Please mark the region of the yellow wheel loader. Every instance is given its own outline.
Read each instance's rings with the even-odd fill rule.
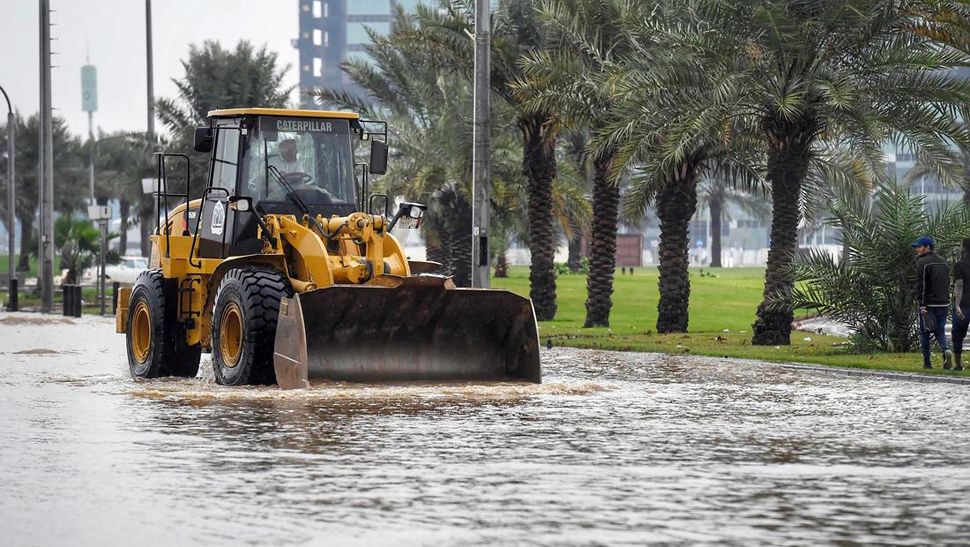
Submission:
[[[456,288],[451,278],[434,273],[438,264],[410,260],[392,231],[419,227],[425,206],[404,202],[391,217],[387,195],[369,193],[368,176],[385,173],[387,164],[387,123],[362,120],[355,113],[261,108],[241,108],[210,111],[208,125],[195,130],[195,151],[209,154],[208,182],[199,199],[191,199],[189,156],[181,154],[156,153],[158,177],[147,190],[156,196],[157,228],[151,236],[150,270],[142,272],[131,289],[121,289],[116,314],[116,331],[126,334],[128,362],[133,377],[196,376],[202,352],[211,352],[216,382],[225,385],[276,383],[284,389],[308,387],[311,380],[380,381],[508,379],[541,382],[537,328],[531,301],[506,291]],[[185,192],[169,191],[169,180],[177,175],[184,182]],[[354,163],[368,141],[371,145],[365,162]]]

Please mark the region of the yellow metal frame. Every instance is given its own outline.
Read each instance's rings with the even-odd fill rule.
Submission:
[[[268,215],[263,219],[269,233],[257,235],[267,241],[259,255],[221,258],[203,258],[198,256],[199,245],[192,249],[193,235],[183,235],[185,203],[169,212],[169,224],[160,227],[159,233],[151,236],[152,246],[151,267],[161,268],[163,277],[177,279],[179,286],[190,277],[194,279],[191,292],[181,294],[180,309],[202,312],[186,332],[186,340],[189,345],[200,344],[208,349],[211,344],[212,309],[214,293],[225,269],[219,267],[230,262],[235,264],[268,263],[286,275],[294,291],[299,293],[340,284],[386,284],[385,277],[406,277],[412,274],[401,243],[386,231],[387,221],[383,216],[357,212],[345,217],[314,218],[324,233],[319,233],[306,218],[299,219],[293,215]],[[122,292],[116,316],[116,331],[125,332],[129,292]],[[189,203],[190,211],[200,209],[201,199]],[[196,228],[188,226],[190,232]]]
[[[291,117],[329,118],[352,119],[360,119],[359,114],[351,112],[316,110],[286,109],[258,107],[248,107],[244,108],[237,108],[212,110],[208,114],[209,117],[235,117],[245,115],[257,115],[268,116]]]
[[[386,231],[387,221],[383,216],[356,212],[344,217],[325,218],[319,215],[314,219],[320,230],[306,217],[300,218],[294,215],[267,215],[263,218],[267,233],[258,232],[264,243],[260,254],[225,258],[203,258],[198,256],[198,244],[193,248],[194,222],[185,223],[185,209],[201,214],[202,201],[197,199],[172,209],[151,238],[150,268],[161,268],[164,279],[176,279],[179,288],[191,286],[192,291],[179,292],[179,309],[200,312],[186,330],[186,343],[210,349],[214,294],[224,274],[235,265],[269,264],[287,277],[294,291],[299,293],[340,284],[388,284],[395,277],[411,276],[410,268],[401,243]],[[209,117],[236,117],[244,115],[325,118],[359,119],[359,114],[348,112],[262,108],[233,108],[209,111]],[[121,292],[116,318],[116,332],[126,332],[129,292]]]

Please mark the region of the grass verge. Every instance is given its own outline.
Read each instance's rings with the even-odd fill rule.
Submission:
[[[793,331],[791,346],[754,346],[750,344],[751,328],[761,296],[764,268],[692,269],[689,333],[659,335],[654,332],[657,317],[658,275],[655,268],[637,268],[632,275],[618,273],[615,279],[611,328],[582,328],[585,317],[586,275],[561,275],[557,281],[558,311],[555,320],[539,323],[541,342],[551,340],[554,345],[607,350],[652,352],[813,364],[858,368],[940,374],[966,374],[942,370],[940,354],[934,355],[934,369],[923,370],[919,353],[889,353],[859,354],[846,351],[843,338]],[[504,288],[525,296],[529,293],[528,267],[511,267],[508,278],[492,278],[493,287]]]

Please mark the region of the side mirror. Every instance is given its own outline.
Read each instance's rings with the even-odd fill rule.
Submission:
[[[229,198],[229,208],[238,212],[250,212],[253,208],[252,197],[240,196],[233,196]]]
[[[211,152],[213,144],[213,132],[211,127],[205,126],[207,127],[196,127],[194,134],[194,149],[196,152],[207,153]]]
[[[388,147],[386,143],[372,139],[371,144],[369,162],[369,171],[371,174],[382,175],[386,173],[388,156]]]
[[[427,207],[422,204],[405,202],[401,204],[398,211],[389,224],[388,231],[391,231],[399,222],[402,228],[407,229],[416,229],[420,227],[422,217]]]
[[[372,194],[370,198],[369,209],[369,213],[372,215],[378,215],[387,216],[387,211],[389,203],[389,197],[385,194]]]

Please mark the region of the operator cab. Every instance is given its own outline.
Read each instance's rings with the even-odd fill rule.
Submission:
[[[262,116],[254,121],[254,129],[245,140],[243,155],[241,184],[238,193],[252,197],[255,204],[266,213],[295,213],[294,204],[287,196],[287,183],[301,200],[313,209],[326,209],[333,214],[345,215],[354,210],[355,196],[353,148],[349,119],[308,119]]]
[[[355,173],[355,153],[360,142],[374,135],[386,137],[386,126],[381,122],[362,122],[356,113],[262,108],[237,108],[209,112],[210,126],[196,129],[196,151],[211,152],[209,184],[203,197],[199,244],[200,257],[217,257],[258,253],[262,243],[257,237],[257,215],[274,214],[291,214],[302,217],[304,206],[312,215],[345,216],[363,208],[363,197],[366,193],[366,173],[361,177],[360,188]],[[252,200],[253,208],[249,211],[230,210],[229,197],[246,197]],[[363,127],[368,123],[380,123],[384,130],[372,134]]]

